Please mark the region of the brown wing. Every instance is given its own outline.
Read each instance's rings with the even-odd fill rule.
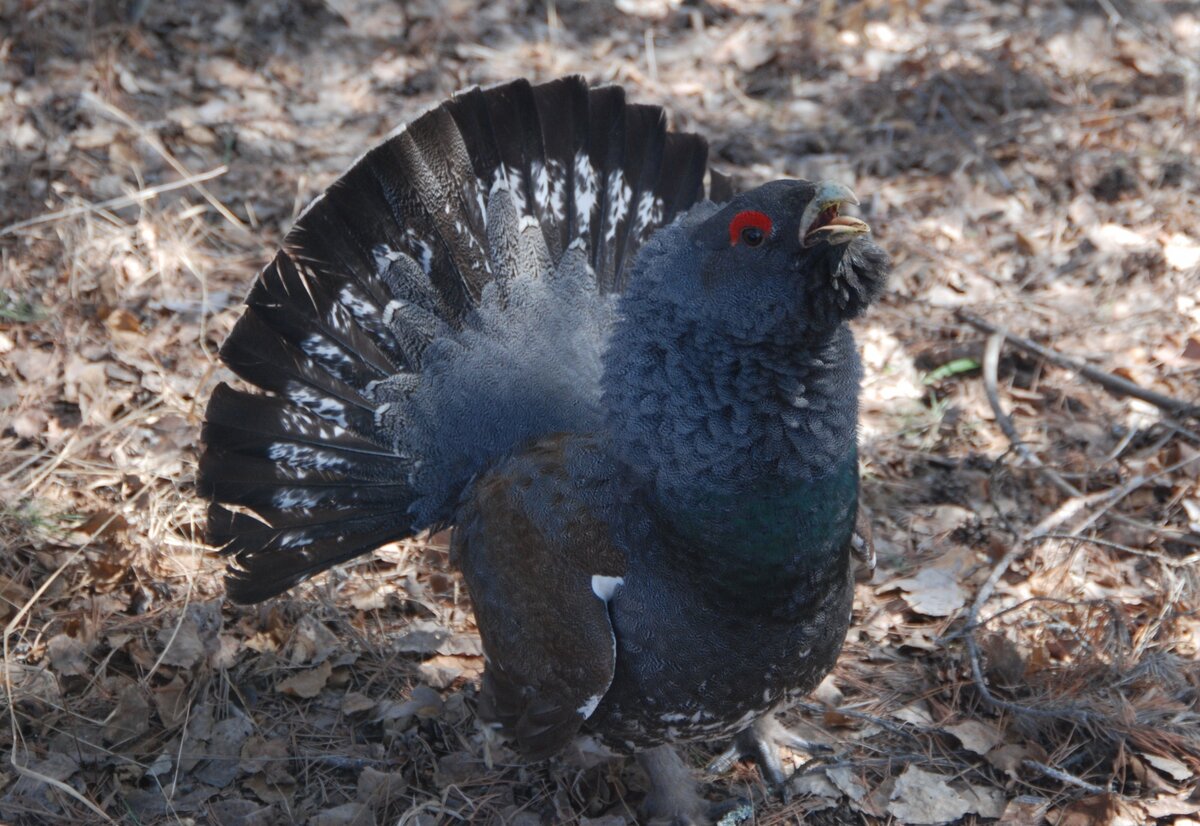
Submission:
[[[471,594],[487,660],[478,712],[483,720],[497,723],[528,757],[538,760],[559,750],[575,736],[610,685],[615,667],[615,641],[606,602],[626,570],[624,557],[613,545],[607,528],[578,496],[579,480],[570,470],[581,445],[570,437],[549,438],[495,468],[476,482],[462,507],[454,538],[454,553]]]

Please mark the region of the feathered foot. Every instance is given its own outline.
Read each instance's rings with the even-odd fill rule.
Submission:
[[[707,770],[710,774],[719,774],[729,770],[737,760],[746,758],[753,759],[759,766],[764,778],[786,803],[790,796],[787,786],[789,776],[785,773],[779,754],[779,746],[809,753],[830,751],[830,746],[805,740],[779,723],[773,713],[768,713],[737,735],[731,745],[708,765]]]
[[[691,771],[672,746],[664,745],[638,754],[639,764],[646,773],[650,782],[650,788],[642,808],[647,823],[659,826],[734,826],[752,816],[752,810],[744,800],[736,799],[719,803],[710,802],[700,795]]]

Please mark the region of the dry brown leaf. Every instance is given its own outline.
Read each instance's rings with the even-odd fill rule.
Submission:
[[[966,784],[951,785],[947,777],[927,772],[910,764],[897,779],[887,809],[896,819],[913,826],[933,826],[951,822],[971,813],[993,818],[998,817],[1004,810],[1004,797],[998,790],[977,788]]]
[[[347,692],[343,698],[341,708],[344,714],[354,714],[359,713],[373,709],[377,704],[375,700],[359,692]]]
[[[992,749],[986,756],[987,762],[996,768],[1006,773],[1010,779],[1015,781],[1019,779],[1022,762],[1027,759],[1042,761],[1046,758],[1045,751],[1039,746],[1031,744],[1008,744]]]
[[[899,708],[891,712],[891,716],[920,727],[927,727],[932,726],[934,722],[927,703],[923,700],[917,700],[907,705]]]
[[[158,641],[166,647],[162,657],[164,664],[190,669],[200,662],[205,655],[205,646],[198,623],[190,613],[176,623],[169,621],[157,634]]]
[[[4,575],[0,574],[0,619],[6,619],[27,602],[32,595],[32,590],[21,582]]]
[[[1049,802],[1041,798],[1029,797],[1018,797],[1008,801],[999,818],[998,824],[1006,824],[1006,826],[1040,826],[1046,822],[1046,815],[1049,808]]]
[[[227,787],[240,773],[240,754],[242,745],[250,735],[254,727],[249,719],[239,712],[233,716],[214,723],[207,737],[207,746],[201,748],[200,753],[207,759],[195,769],[194,776],[206,784],[219,788]]]
[[[384,806],[397,799],[407,790],[408,784],[401,772],[383,772],[366,765],[359,776],[357,783],[357,799],[364,804],[374,807]]]
[[[434,780],[438,788],[444,790],[451,786],[460,786],[465,785],[486,775],[489,771],[484,759],[464,751],[458,751],[446,755],[438,759]]]
[[[438,689],[443,689],[447,688],[460,678],[467,679],[476,679],[483,673],[483,657],[460,656],[454,655],[438,655],[422,663],[419,667],[420,674],[427,684]]]
[[[812,699],[819,701],[827,706],[835,708],[841,705],[845,698],[843,693],[836,684],[834,675],[831,674],[826,676],[811,694]]]
[[[1052,813],[1048,819],[1055,826],[1146,826],[1146,811],[1135,801],[1126,801],[1113,794],[1102,794],[1092,796],[1075,801],[1056,813]]]
[[[318,813],[308,820],[309,826],[373,826],[376,822],[373,810],[358,802],[350,802]]]
[[[1178,782],[1186,781],[1194,775],[1187,765],[1176,759],[1160,755],[1142,753],[1141,757],[1156,769]]]
[[[87,647],[78,638],[64,634],[57,634],[47,641],[46,646],[51,668],[60,676],[76,676],[90,673],[92,669],[88,656]]]
[[[150,729],[150,705],[142,685],[127,680],[119,689],[117,705],[113,711],[107,718],[102,732],[105,742],[112,744],[127,741],[143,734]]]
[[[425,655],[437,653],[438,646],[453,633],[452,630],[433,621],[423,620],[417,620],[410,623],[404,632],[393,643],[396,650],[403,653],[413,653]]]
[[[387,605],[387,592],[377,583],[362,581],[352,584],[347,590],[347,594],[352,606],[361,611],[370,611],[384,609]]]
[[[964,606],[967,595],[958,582],[953,572],[943,568],[925,568],[912,577],[894,580],[884,585],[880,590],[901,589],[903,598],[915,612],[930,616],[944,617],[952,615]]]
[[[172,730],[183,724],[188,719],[189,703],[188,685],[178,673],[168,684],[153,689],[153,699],[160,719],[165,729]]]
[[[980,755],[985,755],[1001,741],[1003,736],[999,730],[987,723],[976,720],[966,720],[952,725],[944,726],[945,730],[957,738],[966,749]]]
[[[122,308],[118,308],[109,313],[103,320],[106,327],[113,333],[136,334],[140,335],[142,332],[141,325],[137,317],[127,310]]]
[[[384,700],[379,702],[373,718],[378,721],[387,720],[402,720],[416,716],[427,718],[437,717],[442,711],[444,704],[440,694],[428,685],[418,684],[412,688],[410,700],[398,702]]]
[[[240,770],[246,774],[263,774],[269,782],[287,784],[294,783],[294,778],[288,772],[290,753],[288,741],[278,738],[269,739],[259,735],[254,735],[247,738],[241,747],[240,756]]]
[[[826,769],[825,773],[838,789],[853,801],[859,803],[867,796],[868,788],[860,780],[855,770],[848,766]]]
[[[323,623],[313,616],[304,615],[297,624],[288,649],[288,657],[290,662],[295,665],[320,662],[328,658],[336,651],[341,650],[341,643],[337,636]]]
[[[1178,794],[1161,796],[1152,801],[1144,801],[1148,817],[1161,818],[1178,815],[1194,815],[1200,812],[1200,800],[1189,799],[1193,796],[1186,791]],[[1178,819],[1174,823],[1179,824]]]
[[[243,785],[251,791],[262,801],[269,804],[280,804],[290,808],[292,804],[292,798],[295,792],[295,783],[278,784],[268,781],[264,776],[256,774],[247,779]]]
[[[333,667],[332,663],[325,661],[315,668],[296,673],[282,680],[276,687],[277,692],[307,699],[317,696],[325,687],[332,673]]]

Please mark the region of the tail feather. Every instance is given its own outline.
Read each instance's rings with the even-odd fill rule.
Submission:
[[[269,598],[322,571],[366,553],[395,538],[397,514],[385,512],[375,516],[342,518],[331,524],[307,523],[300,532],[288,526],[274,527],[253,518],[212,504],[208,516],[209,542],[222,546],[224,552],[234,557],[236,563],[231,565],[226,580],[227,594],[237,603],[254,603]]]
[[[459,335],[478,338],[491,329],[478,319],[487,284],[499,279],[549,274],[571,247],[582,248],[570,270],[588,278],[581,256],[591,264],[592,295],[620,291],[640,248],[653,232],[704,197],[708,147],[700,136],[668,132],[661,108],[628,104],[620,87],[589,89],[583,78],[569,77],[536,86],[522,80],[485,90],[471,89],[423,115],[365,156],[306,210],[249,293],[246,312],[221,350],[234,373],[264,392],[251,393],[218,386],[207,409],[198,487],[210,501],[208,540],[234,559],[228,580],[230,597],[238,601],[263,600],[322,570],[452,516],[443,509],[418,510],[417,479],[450,473],[446,491],[461,490],[479,466],[436,467],[404,405],[435,375],[445,385],[449,365],[486,362],[451,358]],[[480,452],[444,450],[443,455],[487,457],[514,448],[497,431],[455,435],[488,447]],[[726,195],[721,179],[713,172],[709,192]],[[564,312],[580,312],[577,298]]]
[[[330,405],[339,405],[342,409],[346,426],[358,432],[369,431],[374,425],[375,405],[353,387],[332,374],[300,350],[270,326],[253,308],[246,312],[245,321],[236,327],[222,347],[222,356],[226,364],[241,378],[266,390],[288,399],[312,412],[329,409]]]
[[[666,114],[658,107],[642,105],[627,105],[626,111],[624,163],[613,211],[615,236],[613,246],[615,260],[614,269],[617,291],[623,290],[628,271],[632,266],[630,252],[636,253],[641,244],[661,223],[661,207],[655,203],[654,190],[662,164],[666,133]]]
[[[292,259],[282,253],[263,272],[246,300],[253,313],[285,339],[336,377],[356,387],[394,374],[401,365],[402,350],[372,315],[382,316],[382,309],[373,304],[361,308],[361,293],[352,282],[337,283],[334,279],[318,277],[296,266]],[[383,350],[390,347],[393,351],[392,358]]]
[[[589,96],[588,168],[580,170],[581,174],[577,180],[580,196],[577,200],[581,228],[586,230],[592,264],[600,291],[605,294],[616,290],[614,245],[609,241],[615,241],[616,227],[610,229],[616,185],[621,175],[624,145],[622,136],[625,126],[625,91],[619,87],[604,87],[593,91]]]
[[[252,458],[262,458],[274,463],[282,478],[295,481],[296,475],[287,475],[311,470],[337,474],[349,483],[379,481],[396,482],[395,471],[403,459],[376,439],[355,432],[335,421],[341,412],[332,410],[310,411],[280,397],[258,395],[236,390],[223,384],[215,390],[208,406],[202,439],[206,446],[205,458],[221,452]],[[201,474],[203,485],[213,481],[218,469]]]
[[[588,121],[588,90],[575,78],[563,78],[532,88],[539,117],[545,160],[535,178],[535,200],[541,208],[540,217],[551,256],[557,260],[575,238],[574,205],[574,160],[585,152]]]

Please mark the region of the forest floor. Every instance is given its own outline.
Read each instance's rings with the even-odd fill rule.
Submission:
[[[832,751],[795,755],[791,803],[774,801],[749,763],[705,779],[710,796],[752,799],[757,824],[1196,824],[1200,819],[1200,415],[1200,243],[1200,8],[1189,2],[914,0],[908,3],[619,0],[613,3],[341,0],[0,0],[0,619],[4,624],[0,721],[0,821],[16,824],[593,824],[633,823],[645,782],[632,762],[523,764],[502,745],[486,748],[473,718],[481,645],[442,536],[393,545],[258,607],[238,607],[223,599],[221,565],[198,540],[204,512],[193,485],[202,409],[216,381],[230,378],[215,357],[249,285],[303,205],[388,132],[460,88],[522,76],[545,79],[571,72],[626,85],[633,99],[665,105],[677,126],[706,134],[718,164],[748,184],[786,175],[849,182],[896,269],[883,304],[855,327],[866,363],[860,457],[880,564],[857,591],[853,625],[837,670],[789,720]],[[1098,370],[1088,376],[987,331],[991,324]],[[698,769],[723,745],[688,750]],[[1133,398],[1113,377],[1166,397]]]

